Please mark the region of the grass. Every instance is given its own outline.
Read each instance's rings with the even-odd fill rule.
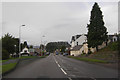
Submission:
[[[40,56],[40,58],[45,58],[47,56]]]
[[[36,58],[38,56],[24,56],[20,57],[20,59],[31,58]]]
[[[95,59],[93,58],[97,59],[95,58],[102,60],[106,60],[112,62],[110,61],[116,62],[114,61],[118,60],[118,42],[112,42],[114,43],[109,43],[108,46],[105,47],[101,49],[97,52],[95,52],[87,56],[88,58],[92,58]]]
[[[2,60],[2,62],[5,62],[9,60],[7,60]]]
[[[31,58],[35,58],[39,56],[21,56],[23,57],[18,58],[20,57],[14,58],[13,57],[6,60],[0,60],[0,62],[2,62],[3,63],[13,59],[22,59]],[[40,56],[40,58],[45,58],[47,56]]]
[[[107,46],[103,48],[99,50],[101,51],[118,51],[118,42],[111,42],[113,43],[109,43],[108,46]]]
[[[11,64],[2,65],[2,73],[4,73],[8,71],[9,71],[15,67],[17,63],[9,63]]]
[[[13,59],[20,59],[31,58],[35,58],[37,56],[21,56],[23,57],[18,58],[20,57],[14,58],[13,57],[6,60],[2,60],[2,63]]]
[[[2,74],[2,65],[0,65],[0,74]]]
[[[69,58],[73,58],[74,59],[83,61],[92,62],[104,63],[108,63],[109,62],[101,60],[88,58],[84,57],[78,57],[68,56]]]

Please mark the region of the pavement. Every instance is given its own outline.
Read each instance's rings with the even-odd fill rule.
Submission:
[[[85,62],[77,60],[60,55],[55,55],[51,54],[47,57],[42,59],[38,59],[34,61],[30,62],[29,60],[29,62],[25,62],[25,61],[20,63],[16,69],[12,72],[2,77],[5,78],[67,78],[68,80],[72,80],[72,78],[89,78],[93,80],[96,80],[96,78],[118,78],[118,71],[117,69],[113,69],[108,67],[101,66],[96,64],[92,64]],[[27,64],[28,63],[30,64]]]

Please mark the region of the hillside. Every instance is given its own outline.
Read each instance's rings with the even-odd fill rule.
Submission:
[[[106,60],[110,62],[116,62],[118,59],[118,42],[112,42],[114,43],[110,43],[109,45],[102,49],[97,52],[95,52],[87,56],[87,57],[92,58],[103,60]]]

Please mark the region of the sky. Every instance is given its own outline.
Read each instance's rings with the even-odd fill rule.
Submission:
[[[95,2],[3,2],[2,5],[2,36],[3,36],[7,33],[9,33],[15,37],[19,37],[19,27],[24,24],[25,26],[21,27],[21,40],[22,42],[27,41],[29,45],[36,45],[38,46],[42,43],[40,42],[45,43],[57,41],[66,41],[70,42],[71,38],[73,35],[82,34],[86,34],[87,32],[87,25],[89,22],[90,16],[90,12],[94,3]],[[105,24],[106,27],[109,34],[113,34],[118,32],[118,3],[116,2],[98,2],[98,4],[100,7],[103,13],[104,17],[103,17]],[[46,37],[41,37],[44,35]]]

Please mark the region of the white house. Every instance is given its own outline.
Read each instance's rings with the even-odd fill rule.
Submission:
[[[70,55],[74,56],[78,56],[82,54],[83,49],[82,45],[80,45],[73,47],[73,48],[72,50],[71,48]]]
[[[118,41],[118,37],[116,33],[113,35],[108,35],[108,42],[113,42]]]
[[[70,55],[72,55],[77,56],[83,54],[81,53],[86,53],[87,55],[88,51],[88,47],[87,40],[87,36],[84,34],[80,35],[78,35],[72,36],[71,44],[71,48]],[[108,40],[107,44],[110,44],[108,43],[113,42],[118,41],[118,37],[117,34],[113,34],[115,35],[108,35]],[[106,46],[106,42],[103,42],[101,46],[100,44],[98,47],[98,49],[101,49],[105,47]],[[95,52],[96,50],[96,48],[90,48],[91,53],[92,52]]]
[[[21,51],[19,55],[22,56],[29,56],[30,51],[29,53],[28,48],[25,47],[22,51],[22,53]]]
[[[72,55],[77,56],[82,54],[85,53],[87,54],[88,52],[88,47],[86,43],[87,41],[87,36],[84,34],[80,35],[78,35],[72,36],[71,44],[71,48],[70,55]]]
[[[71,45],[72,48],[79,45],[83,45],[84,42],[87,42],[87,38],[86,34],[81,34],[83,35],[78,35],[72,36]]]

